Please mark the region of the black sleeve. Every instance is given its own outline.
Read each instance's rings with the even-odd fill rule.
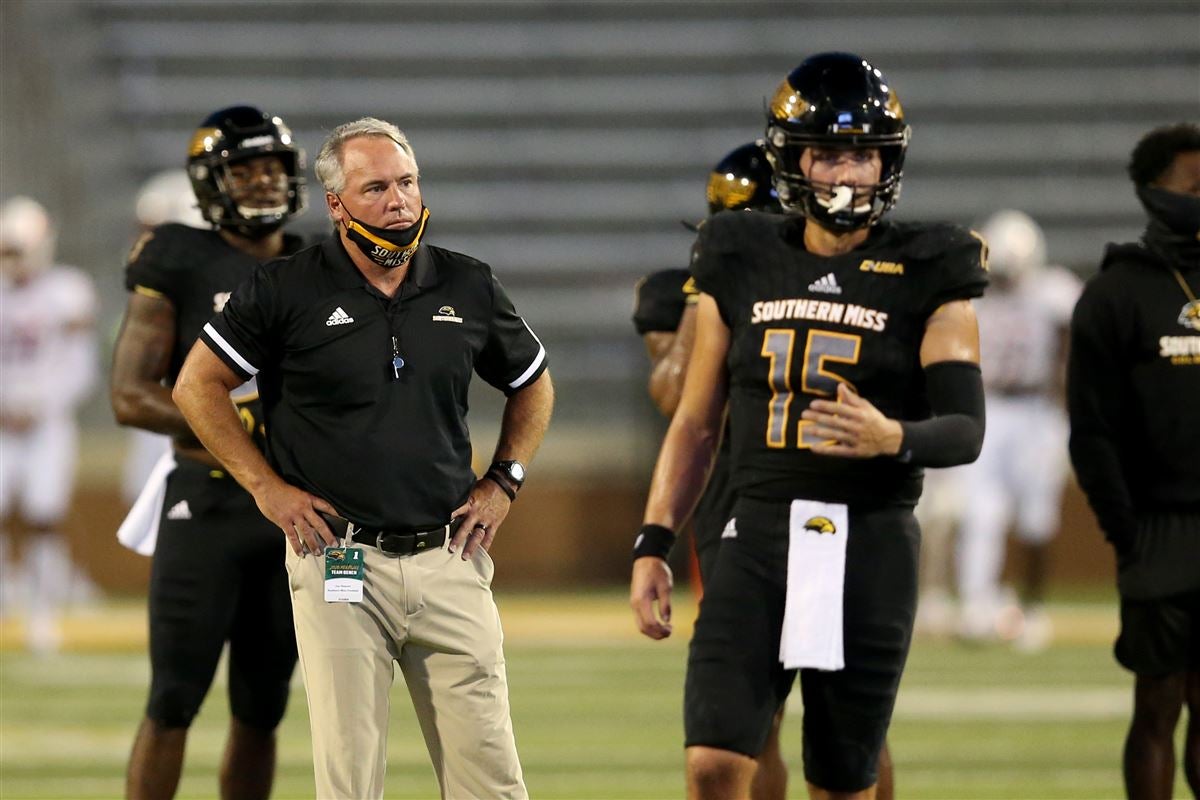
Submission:
[[[901,422],[903,436],[898,457],[901,462],[925,467],[942,468],[971,463],[978,459],[985,433],[985,404],[981,369],[976,363],[958,361],[946,361],[930,364],[925,370],[928,399],[933,416],[926,420]]]
[[[488,339],[476,360],[475,369],[484,380],[507,395],[511,395],[535,381],[547,367],[546,352],[540,341],[522,317],[518,314],[499,281],[491,274],[493,301],[493,309]]]
[[[686,306],[696,301],[699,291],[687,269],[671,269],[653,273],[638,282],[633,317],[634,326],[640,335],[652,332],[673,332],[677,330]]]
[[[1125,361],[1116,311],[1093,283],[1085,291],[1075,309],[1072,319],[1067,385],[1068,410],[1070,422],[1070,455],[1077,477],[1106,537],[1121,551],[1129,545],[1136,530],[1136,516],[1131,494],[1122,469],[1118,433],[1126,411],[1128,388],[1125,383],[1128,379],[1121,366]]]
[[[255,375],[265,365],[273,360],[278,350],[276,317],[277,305],[275,280],[278,274],[270,263],[256,269],[251,278],[238,286],[221,312],[215,315],[202,329],[200,339],[237,374],[245,380]]]
[[[977,233],[958,226],[948,226],[939,233],[947,238],[942,255],[932,264],[935,281],[925,311],[927,317],[943,304],[957,300],[970,299],[982,296],[988,283],[986,260],[986,246],[983,240]]]
[[[129,291],[174,299],[178,293],[179,266],[185,262],[185,256],[179,252],[181,246],[178,225],[165,224],[143,233],[131,248],[125,271],[125,287]]]

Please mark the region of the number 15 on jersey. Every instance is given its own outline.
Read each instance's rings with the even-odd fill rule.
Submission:
[[[769,360],[767,377],[771,392],[766,432],[767,446],[773,448],[787,447],[787,434],[793,394],[791,370],[797,331],[790,329],[772,328],[764,330],[761,355]],[[836,397],[838,382],[855,388],[849,380],[825,369],[827,362],[854,364],[859,360],[862,336],[814,329],[808,331],[802,357],[801,392],[820,397]],[[825,441],[816,436],[811,429],[812,422],[800,420],[797,426],[796,448],[810,448]]]

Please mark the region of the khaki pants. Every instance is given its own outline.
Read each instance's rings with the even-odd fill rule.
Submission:
[[[527,798],[510,719],[500,620],[490,589],[494,564],[481,547],[469,562],[443,548],[397,559],[365,545],[365,596],[362,603],[327,603],[324,599],[324,558],[309,556],[301,559],[287,547],[287,563],[300,661],[310,714],[318,800],[383,798],[390,690],[397,661],[405,677],[443,798]]]

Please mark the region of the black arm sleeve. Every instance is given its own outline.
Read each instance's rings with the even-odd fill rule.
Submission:
[[[898,459],[903,462],[925,467],[943,468],[973,462],[978,456],[982,446],[985,428],[985,409],[981,371],[979,365],[970,362],[946,361],[932,364],[925,368],[927,393],[933,416],[924,421],[901,422],[903,433]]]
[[[1071,460],[1081,486],[1105,536],[1119,550],[1124,550],[1132,541],[1137,526],[1135,508],[1124,472],[1118,442],[1128,389],[1125,383],[1127,377],[1117,366],[1123,358],[1116,334],[1118,327],[1110,308],[1095,293],[1085,293],[1075,310],[1071,326],[1071,338],[1067,386],[1070,433],[1069,445]]]

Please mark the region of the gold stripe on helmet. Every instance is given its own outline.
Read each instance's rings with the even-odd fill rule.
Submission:
[[[729,209],[743,206],[753,197],[757,187],[757,183],[746,178],[738,179],[733,177],[732,173],[724,173],[712,172],[709,177],[706,193],[707,202],[711,205],[718,205],[723,208]]]
[[[779,86],[771,100],[769,106],[773,118],[786,120],[798,116],[808,110],[810,103],[801,96],[791,85],[786,78]]]
[[[197,130],[193,136],[189,148],[189,157],[195,157],[211,150],[214,142],[220,134],[220,129],[213,127],[204,127]]]

